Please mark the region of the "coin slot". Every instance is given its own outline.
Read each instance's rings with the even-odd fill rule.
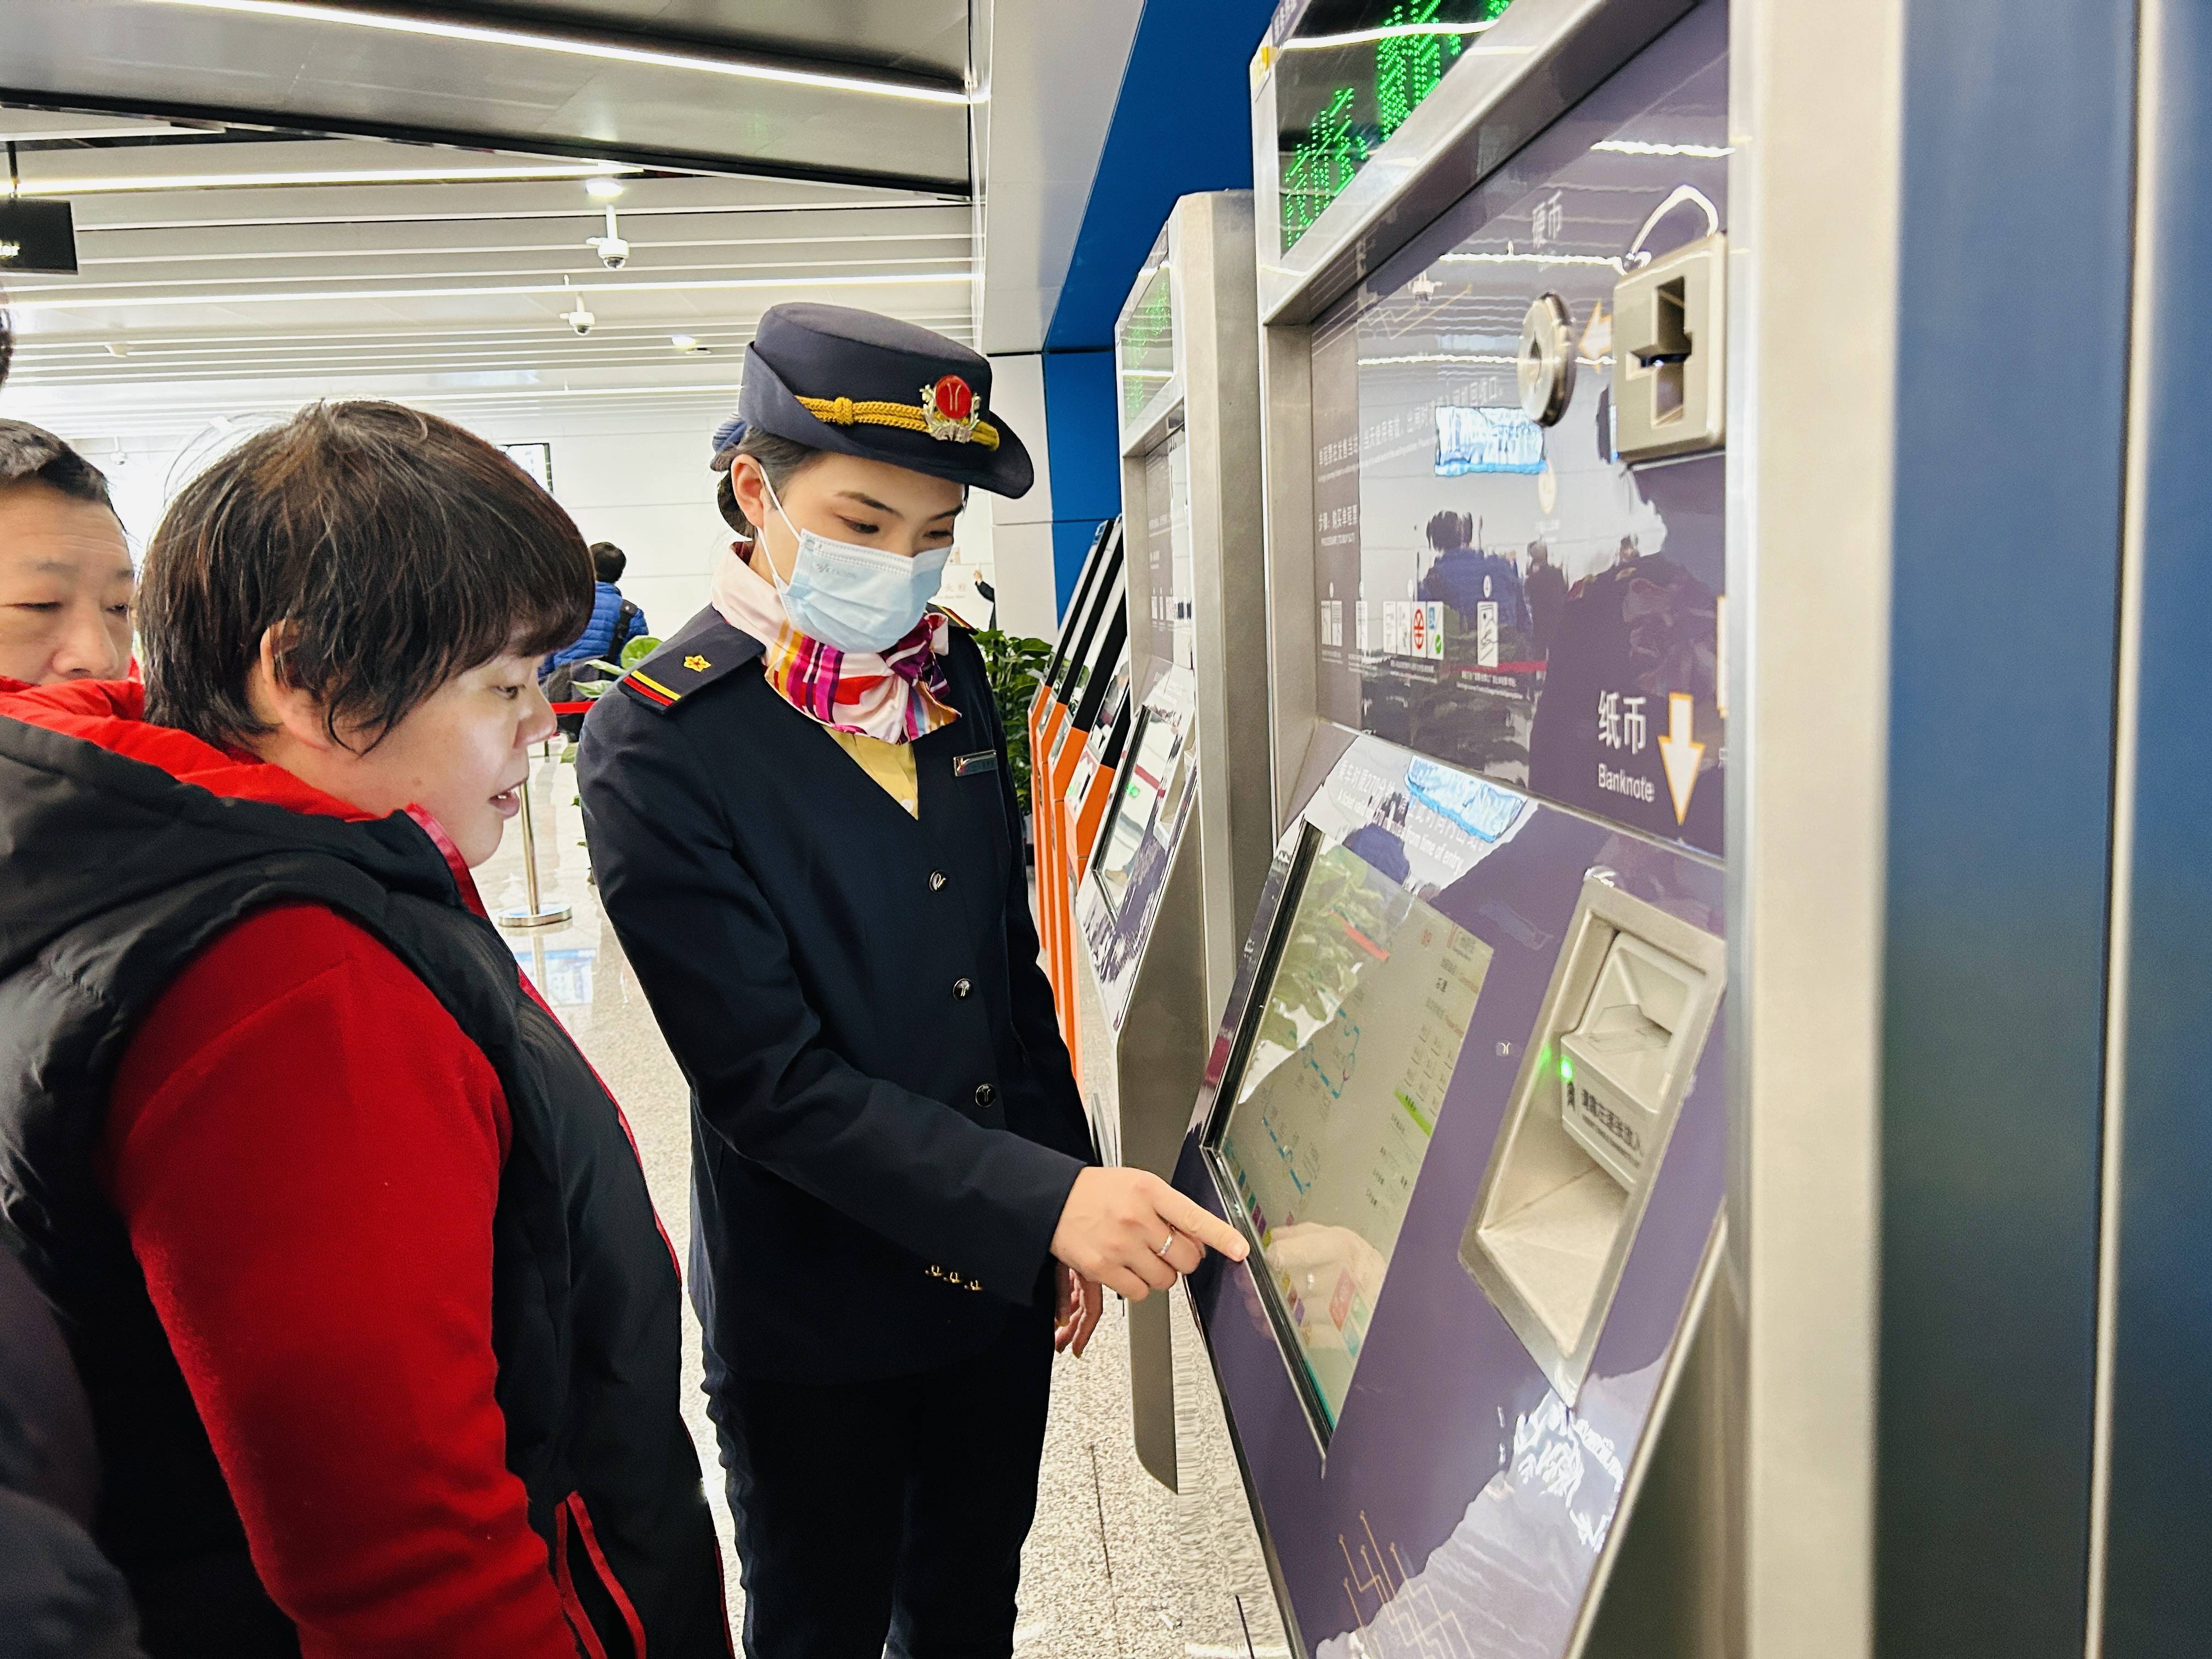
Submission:
[[[1725,392],[1724,314],[1725,239],[1717,232],[1668,252],[1620,276],[1613,292],[1613,343],[1617,354],[1613,386],[1616,453],[1631,463],[1717,447],[1723,441]]]
[[[1654,370],[1652,397],[1655,424],[1680,422],[1683,412],[1685,370],[1694,347],[1686,323],[1686,279],[1679,277],[1660,284],[1656,295],[1655,323],[1656,337],[1650,348],[1638,351],[1638,360]]]

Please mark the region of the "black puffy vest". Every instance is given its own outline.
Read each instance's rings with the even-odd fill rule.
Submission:
[[[634,1150],[615,1106],[560,1025],[527,995],[497,931],[463,906],[453,876],[431,836],[406,817],[351,823],[217,796],[90,743],[0,716],[0,1225],[61,1316],[92,1404],[106,1478],[95,1533],[137,1595],[153,1656],[296,1654],[297,1635],[257,1579],[239,1517],[117,1215],[94,1176],[110,1080],[139,1018],[196,952],[249,913],[286,901],[326,906],[375,935],[428,985],[497,1073],[513,1123],[493,1228],[493,1338],[510,1468],[522,1481],[566,1605],[588,1620],[580,1650],[678,1659],[728,1653],[718,1547],[679,1401],[680,1286]]]

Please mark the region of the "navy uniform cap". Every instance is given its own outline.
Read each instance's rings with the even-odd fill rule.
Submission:
[[[1025,447],[990,407],[992,370],[986,358],[933,331],[866,311],[823,304],[792,303],[773,307],[762,318],[746,356],[737,419],[715,433],[715,469],[726,468],[744,430],[764,431],[818,449],[879,460],[1012,498],[1024,495],[1034,482],[1033,465]]]

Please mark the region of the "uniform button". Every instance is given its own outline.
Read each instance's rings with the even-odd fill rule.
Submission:
[[[932,891],[939,891],[946,885],[949,878],[942,871],[931,872],[928,879],[928,884]]]
[[[994,1103],[996,1096],[995,1090],[992,1085],[986,1083],[977,1086],[974,1093],[974,1097],[978,1106],[988,1108]]]
[[[952,987],[952,992],[956,999],[964,1000],[969,996],[972,991],[972,983],[967,977],[957,979]]]

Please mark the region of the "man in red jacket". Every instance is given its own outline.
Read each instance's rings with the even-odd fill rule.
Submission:
[[[0,676],[33,684],[76,678],[121,678],[128,664],[135,579],[124,531],[111,502],[106,477],[65,441],[45,429],[20,421],[0,419]]]
[[[95,1534],[132,1583],[150,1655],[706,1656],[728,1652],[717,1548],[679,1402],[678,1277],[619,1112],[489,926],[467,870],[495,851],[550,712],[533,684],[537,659],[580,626],[592,590],[584,544],[563,514],[496,451],[449,423],[387,404],[315,406],[217,462],[178,498],[148,554],[143,626],[149,680],[0,690],[0,1227],[64,1318],[107,1464]]]

